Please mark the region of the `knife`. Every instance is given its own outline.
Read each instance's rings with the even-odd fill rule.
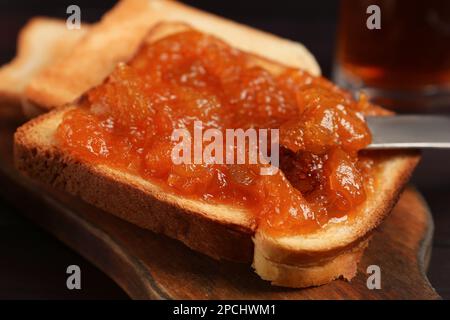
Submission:
[[[450,148],[450,116],[440,115],[433,116],[421,115],[394,115],[396,116],[379,117],[371,116],[366,118],[367,123],[369,128],[372,133],[372,142],[366,149],[395,149],[416,148],[420,149],[427,148]]]

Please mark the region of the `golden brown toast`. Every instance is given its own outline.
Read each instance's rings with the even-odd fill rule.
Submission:
[[[354,218],[344,223],[330,224],[312,233],[294,236],[272,237],[257,228],[250,212],[225,205],[215,205],[182,197],[166,191],[150,180],[103,165],[94,165],[74,158],[60,149],[53,136],[64,114],[77,105],[71,105],[53,111],[31,121],[18,129],[15,136],[15,159],[17,168],[30,177],[67,191],[104,210],[142,227],[180,240],[193,249],[215,258],[249,262],[253,260],[255,271],[263,278],[275,284],[291,287],[304,287],[323,284],[340,277],[350,279],[356,274],[356,266],[369,240],[371,231],[383,220],[395,203],[404,185],[420,158],[416,153],[387,154],[375,157],[379,167],[376,179],[380,181],[375,192],[365,201]],[[165,23],[154,27],[145,40],[151,42],[163,36],[183,30],[186,26],[181,24]],[[263,58],[255,58],[255,62],[273,70],[280,69],[282,65]]]
[[[69,53],[86,33],[89,29],[89,25],[83,25],[82,29],[71,30],[67,29],[64,21],[50,18],[38,17],[30,20],[23,28],[20,32],[17,43],[17,55],[11,62],[0,69],[0,98],[16,105],[19,105],[23,97],[25,88],[29,81],[43,69],[47,66],[56,62],[69,54]],[[33,114],[33,110],[26,108],[25,113],[30,116]]]
[[[159,0],[122,0],[101,19],[90,31],[88,36],[67,56],[62,60],[53,64],[32,80],[26,89],[26,97],[29,102],[39,107],[44,111],[73,101],[89,89],[101,83],[109,74],[118,62],[130,59],[152,26],[161,21],[179,21],[188,23],[194,27],[220,37],[231,45],[251,53],[261,55],[269,59],[291,66],[305,69],[315,75],[319,74],[320,70],[315,60],[306,48],[300,44],[215,16],[173,1]]]

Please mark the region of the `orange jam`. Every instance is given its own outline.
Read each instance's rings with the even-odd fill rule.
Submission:
[[[191,30],[171,35],[142,47],[134,58],[127,64],[119,64],[104,83],[88,92],[80,107],[66,113],[56,133],[57,140],[61,147],[79,159],[128,171],[160,185],[169,192],[211,203],[222,203],[244,208],[253,213],[255,224],[273,234],[288,235],[311,232],[330,222],[342,221],[349,217],[365,199],[373,184],[373,162],[358,152],[370,143],[371,137],[362,114],[375,113],[376,107],[370,105],[363,97],[358,101],[323,78],[313,76],[304,71],[285,67],[269,70],[255,62],[258,58],[233,48],[215,37]],[[275,175],[260,175],[261,164],[173,164],[171,152],[175,142],[171,141],[172,131],[177,128],[185,128],[192,132],[194,121],[202,121],[204,127],[222,130],[233,128],[279,128],[280,138],[280,168]]]

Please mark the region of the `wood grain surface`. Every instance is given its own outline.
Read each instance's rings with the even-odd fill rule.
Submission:
[[[425,275],[430,253],[433,224],[429,210],[419,193],[412,188],[408,188],[388,219],[374,233],[371,243],[358,268],[358,275],[351,283],[339,280],[323,286],[299,290],[271,286],[253,273],[249,265],[216,261],[193,251],[176,241],[134,226],[68,195],[52,190],[28,180],[16,172],[12,164],[12,133],[21,121],[20,114],[1,106],[0,113],[0,179],[3,186],[1,192],[18,206],[25,215],[43,227],[105,272],[126,291],[129,296],[136,299],[440,299],[439,295],[432,288]],[[369,290],[366,285],[368,275],[366,271],[369,265],[378,265],[381,269],[381,290]]]

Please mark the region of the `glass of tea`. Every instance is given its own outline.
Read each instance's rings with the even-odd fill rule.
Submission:
[[[341,0],[336,59],[334,73],[335,81],[342,86],[355,91],[363,90],[376,103],[400,112],[450,111],[450,0]]]

